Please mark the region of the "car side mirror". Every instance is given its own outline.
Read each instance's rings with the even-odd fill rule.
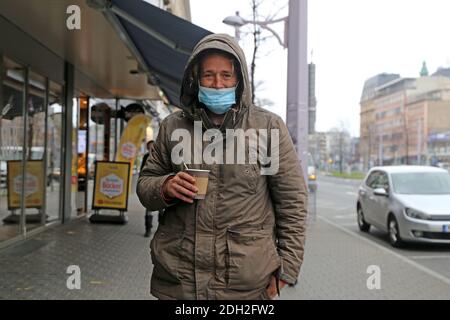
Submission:
[[[383,196],[388,197],[389,195],[386,189],[382,188],[378,188],[374,190],[374,194],[378,196]]]

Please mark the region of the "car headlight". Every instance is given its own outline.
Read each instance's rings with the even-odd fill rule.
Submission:
[[[408,217],[416,219],[429,220],[430,220],[430,216],[427,214],[420,211],[409,208],[406,208],[405,211],[405,213]]]

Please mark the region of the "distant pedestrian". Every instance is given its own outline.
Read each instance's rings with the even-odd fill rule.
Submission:
[[[146,237],[150,237],[151,232],[153,225],[153,218],[152,211],[147,210],[146,208],[145,217],[145,232],[144,236]],[[140,170],[142,171],[143,167],[144,167],[147,160],[153,151],[154,144],[154,140],[151,140],[147,142],[147,153],[144,154],[141,165]],[[163,212],[163,210],[159,210],[158,215],[158,222],[159,222],[162,216]]]

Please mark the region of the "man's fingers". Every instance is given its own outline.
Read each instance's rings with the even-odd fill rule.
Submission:
[[[274,299],[275,298],[277,294],[276,285],[276,278],[273,276],[272,276],[266,290],[267,294],[270,299]]]
[[[193,203],[193,199],[187,197],[175,190],[174,191],[174,196],[179,199],[186,202],[191,203]]]
[[[191,183],[192,184],[196,183],[195,182],[195,178],[188,174],[188,173],[180,171],[177,175],[178,177]]]
[[[193,198],[197,195],[193,192],[192,192],[189,190],[178,184],[174,184],[174,188],[178,193],[182,194],[191,198]]]
[[[176,181],[178,184],[191,191],[195,193],[198,192],[198,188],[189,181],[183,179],[185,178],[178,177]]]
[[[271,289],[271,288],[267,289],[266,290],[267,296],[271,299],[275,298],[275,297],[277,293],[272,290]]]

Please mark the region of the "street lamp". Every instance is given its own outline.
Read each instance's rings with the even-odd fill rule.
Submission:
[[[234,27],[236,34],[236,40],[239,41],[240,35],[239,28],[247,24],[253,24],[258,25],[262,28],[267,30],[273,34],[284,48],[288,48],[288,65],[287,94],[286,124],[297,152],[298,157],[301,161],[305,183],[308,183],[307,177],[308,157],[308,78],[307,51],[307,4],[308,0],[289,0],[289,13],[288,17],[273,20],[261,21],[247,20],[241,17],[238,12],[233,16],[226,17],[222,22]],[[284,40],[272,29],[267,25],[283,21],[285,25],[284,32]]]
[[[225,18],[222,22],[235,28],[235,37],[238,42],[240,39],[240,27],[241,27],[247,24],[254,24],[259,26],[262,28],[267,30],[273,34],[283,48],[287,49],[287,43],[288,17],[281,18],[273,20],[261,21],[246,20],[239,15],[239,11],[236,11],[236,16],[229,16]],[[273,29],[268,26],[270,24],[277,23],[280,22],[284,22],[284,36],[283,41],[281,38]]]

